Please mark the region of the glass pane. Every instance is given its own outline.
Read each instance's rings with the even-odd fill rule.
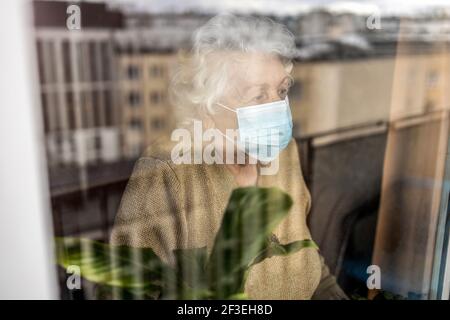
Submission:
[[[379,5],[332,0],[306,7],[291,1],[225,2],[213,8],[205,4],[178,3],[168,6],[159,0],[156,7],[132,0],[110,6],[105,2],[83,3],[81,30],[69,28],[65,21],[67,4],[63,2],[34,1],[36,55],[55,241],[59,249],[58,277],[62,299],[132,298],[219,299],[448,299],[448,208],[450,95],[449,5],[432,6],[424,2]],[[68,284],[77,267],[84,269],[79,283]]]

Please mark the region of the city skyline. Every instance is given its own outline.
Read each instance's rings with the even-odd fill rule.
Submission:
[[[428,1],[414,0],[397,0],[393,1],[385,0],[370,0],[358,1],[336,0],[250,0],[243,1],[229,0],[220,1],[220,3],[203,0],[189,0],[181,2],[174,0],[110,0],[110,5],[123,7],[131,11],[144,11],[155,13],[171,12],[176,13],[194,11],[213,13],[228,11],[243,13],[255,13],[279,15],[295,15],[305,13],[315,9],[324,9],[332,12],[339,13],[349,12],[357,14],[369,14],[378,13],[386,15],[419,15],[429,13],[436,9],[450,13],[450,2],[446,0],[432,0]],[[90,2],[102,2],[98,0],[87,0]]]

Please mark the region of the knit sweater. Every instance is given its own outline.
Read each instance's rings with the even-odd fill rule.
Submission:
[[[174,263],[172,250],[180,248],[195,248],[206,247],[210,253],[232,190],[239,187],[230,171],[222,164],[175,164],[171,159],[171,151],[175,142],[165,142],[151,145],[138,160],[125,190],[115,222],[111,237],[111,244],[152,248],[161,259],[170,264]],[[289,256],[273,256],[253,265],[250,270],[245,285],[245,291],[250,299],[346,299],[345,295],[336,283],[335,278],[331,275],[317,249],[305,248]],[[292,140],[287,148],[280,153],[278,173],[271,175],[258,175],[257,186],[264,187],[276,186],[290,195],[294,201],[289,213],[273,232],[282,244],[304,239],[312,239],[306,221],[311,204],[311,197],[303,179],[296,142]]]

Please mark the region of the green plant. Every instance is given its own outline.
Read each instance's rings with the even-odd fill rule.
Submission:
[[[232,193],[210,255],[208,256],[206,247],[200,248],[174,250],[175,265],[167,265],[149,248],[135,248],[124,246],[115,246],[87,239],[73,238],[56,238],[58,264],[66,269],[70,265],[78,265],[84,278],[110,290],[118,290],[123,297],[129,297],[175,299],[245,299],[244,287],[247,274],[251,266],[271,256],[288,255],[307,247],[318,248],[311,239],[297,241],[284,245],[270,240],[272,232],[288,213],[292,205],[291,196],[276,188],[267,188],[249,187],[235,189]]]

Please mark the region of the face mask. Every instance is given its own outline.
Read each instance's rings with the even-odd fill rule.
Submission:
[[[239,132],[239,136],[237,144],[239,148],[249,155],[258,160],[264,162],[269,162],[275,159],[282,150],[287,147],[292,137],[292,118],[287,96],[284,100],[263,104],[237,108],[235,110],[219,103],[216,103],[222,107],[237,114],[237,119]]]

